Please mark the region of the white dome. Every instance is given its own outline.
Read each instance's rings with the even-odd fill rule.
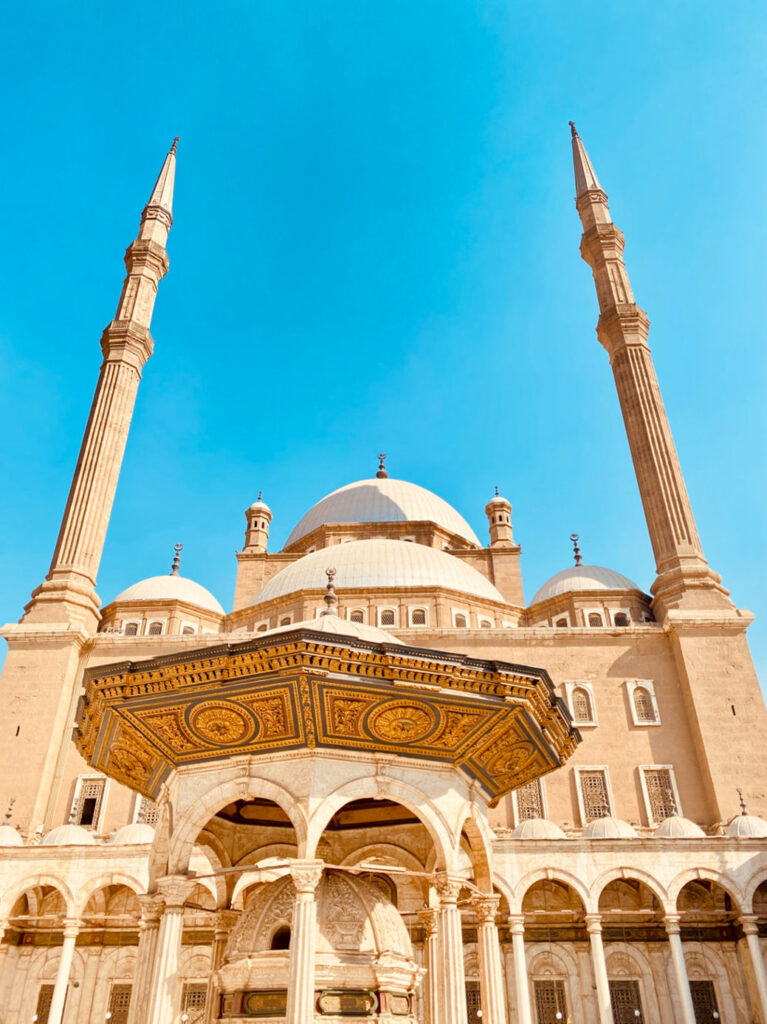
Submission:
[[[611,816],[594,819],[583,829],[583,837],[591,839],[615,839],[634,838],[638,835],[635,830],[627,821]]]
[[[259,604],[300,591],[324,589],[326,568],[336,569],[335,586],[337,591],[352,588],[375,590],[396,587],[442,587],[505,604],[504,598],[489,580],[457,557],[437,549],[410,542],[385,539],[369,539],[331,546],[303,556],[276,574],[255,596],[254,603]]]
[[[140,581],[127,588],[114,599],[114,603],[125,602],[160,602],[181,601],[221,615],[225,614],[223,607],[209,591],[193,580],[174,574],[169,574],[147,578]]]
[[[274,628],[258,635],[267,636],[303,629],[382,644],[383,643],[404,646],[402,642],[391,634],[377,627],[344,619],[334,614],[324,614],[315,619],[309,619]]]
[[[288,538],[286,549],[320,526],[330,523],[375,523],[421,521],[431,522],[461,537],[473,546],[482,547],[477,536],[463,517],[451,506],[437,495],[418,485],[405,481],[389,478],[372,478],[355,482],[338,489],[317,502],[301,519]]]
[[[737,816],[730,822],[727,828],[727,835],[731,837],[744,838],[763,838],[767,837],[767,822],[762,818],[752,815],[743,813]]]
[[[690,820],[680,816],[675,815],[664,819],[654,832],[655,836],[661,838],[694,838],[703,837],[706,835],[699,826]]]
[[[512,838],[534,840],[538,839],[547,840],[567,839],[566,835],[560,827],[550,820],[542,818],[531,818],[522,822],[512,831]]]
[[[109,843],[124,845],[138,845],[151,844],[154,839],[155,831],[153,827],[145,823],[136,822],[131,824],[126,825],[117,830],[113,836],[109,839]]]
[[[0,825],[0,847],[18,847],[24,845],[22,837],[16,829],[8,823],[4,823]]]
[[[536,593],[530,602],[531,606],[556,596],[570,592],[602,590],[631,590],[641,592],[637,584],[621,574],[610,569],[598,566],[581,565],[571,567],[552,576]]]
[[[93,845],[95,842],[93,835],[81,826],[73,824],[65,824],[57,827],[51,830],[43,839],[41,845],[46,846],[64,846]]]

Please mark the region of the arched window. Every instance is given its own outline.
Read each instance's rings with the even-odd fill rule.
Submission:
[[[292,616],[283,616],[279,621],[279,626],[284,626],[288,625],[292,623]]]
[[[124,635],[129,636],[136,636],[138,633],[138,623],[134,622],[130,622],[125,624],[124,629]]]
[[[283,925],[278,927],[272,935],[270,948],[273,950],[286,950],[290,949],[291,930],[288,925]]]
[[[426,610],[422,608],[417,608],[412,610],[411,619],[411,624],[414,626],[425,626],[427,623]]]
[[[380,624],[383,626],[395,626],[395,613],[393,609],[383,609],[380,614]]]
[[[467,619],[465,615],[461,613],[455,613],[454,624],[456,628],[467,628]]]
[[[363,609],[355,609],[350,612],[349,616],[349,620],[353,622],[360,623],[364,623],[365,619],[365,615]]]
[[[655,708],[651,693],[646,687],[638,686],[634,691],[633,697],[636,720],[639,722],[652,723],[656,721],[656,715]]]
[[[258,625],[257,630],[259,632],[266,632],[268,629],[268,623],[262,623]]]
[[[151,636],[162,635],[163,631],[163,623],[158,621],[150,623],[147,633]]]
[[[555,626],[559,628],[563,628],[569,625],[567,618],[560,618],[555,621]]]
[[[493,621],[485,618],[479,618],[479,624],[480,628],[493,628]]]
[[[571,698],[573,718],[576,723],[593,721],[593,712],[590,695],[584,687],[577,687],[572,690]]]
[[[192,635],[196,634],[196,628],[190,625],[187,625],[182,628],[182,635]]]
[[[618,627],[625,627],[629,625],[629,619],[627,613],[619,612],[614,615],[614,625]]]
[[[593,612],[588,615],[588,625],[591,627],[599,627],[603,626],[603,621],[602,617],[600,613]]]

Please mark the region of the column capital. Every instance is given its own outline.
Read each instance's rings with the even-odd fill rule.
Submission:
[[[223,908],[216,911],[214,917],[214,928],[216,932],[229,932],[236,924],[241,914],[241,911],[228,908]]]
[[[745,935],[758,935],[758,916],[755,914],[742,914],[739,919],[742,928]]]
[[[171,875],[159,879],[157,883],[160,896],[164,899],[165,911],[182,911],[185,903],[196,883],[194,879],[184,875]]]
[[[485,895],[477,895],[472,898],[471,903],[478,921],[481,924],[490,924],[494,925],[500,902],[500,896],[497,894],[487,894]]]
[[[160,894],[156,892],[149,894],[143,894],[137,895],[137,899],[141,912],[141,924],[145,927],[153,924],[157,925],[164,909],[164,897]]]
[[[433,876],[435,889],[440,900],[440,904],[456,904],[460,891],[465,885],[465,879],[459,876],[449,874],[448,872],[438,872]]]
[[[428,907],[418,911],[417,915],[419,919],[424,926],[428,937],[432,937],[437,934],[438,924],[438,916],[439,912],[436,908]]]
[[[308,860],[304,861],[294,861],[289,869],[297,893],[313,895],[322,877],[324,862],[320,860]]]
[[[594,934],[601,934],[602,930],[602,919],[600,914],[596,913],[587,913],[584,917],[587,932],[589,935]]]
[[[510,914],[507,919],[509,929],[513,935],[524,935],[525,919],[523,914]]]
[[[63,920],[63,932],[64,938],[76,938],[79,933],[82,924],[81,920],[77,918],[65,917]]]
[[[666,914],[663,920],[664,927],[668,935],[679,935],[681,931],[681,914],[677,913],[672,913],[670,914]]]

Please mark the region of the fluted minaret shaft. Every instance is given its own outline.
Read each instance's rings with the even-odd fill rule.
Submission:
[[[141,219],[138,235],[125,254],[126,275],[115,316],[100,338],[103,360],[92,405],[49,573],[26,609],[25,621],[87,621],[96,615],[99,602],[94,589],[143,366],[153,352],[153,343],[149,329],[159,282],[168,270],[167,239],[171,225],[177,139],[173,142]]]
[[[581,140],[572,125],[572,141],[576,188],[576,204],[583,227],[580,254],[592,269],[600,311],[597,334],[610,359],[655,559],[657,577],[652,589],[664,609],[681,605],[703,607],[730,605],[719,576],[708,567],[702,548],[648,345],[649,321],[646,313],[636,304],[623,258],[624,236],[612,221],[606,195],[599,182]]]

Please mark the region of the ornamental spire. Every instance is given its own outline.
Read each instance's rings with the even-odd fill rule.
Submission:
[[[598,191],[604,193],[584,146],[575,126],[574,122],[570,121],[575,179],[576,189],[576,199],[588,191]]]
[[[175,176],[177,144],[180,138],[176,136],[166,156],[151,195],[144,211],[144,217],[150,216],[153,208],[163,209],[172,217],[172,210]]]
[[[324,597],[326,608],[321,615],[337,615],[338,599],[334,587],[334,581],[336,574],[336,568],[329,568],[325,571],[328,581],[326,588],[326,593]]]
[[[183,544],[179,543],[174,545],[174,556],[170,575],[179,575],[180,563],[180,556],[183,549]]]

